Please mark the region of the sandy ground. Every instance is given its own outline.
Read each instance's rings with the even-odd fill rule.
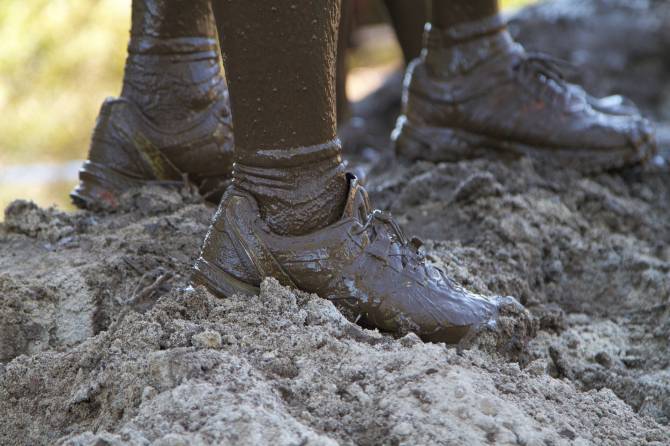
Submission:
[[[369,180],[374,205],[393,211],[408,233],[422,237],[427,257],[447,270],[458,281],[475,292],[515,295],[535,316],[540,330],[521,357],[502,357],[480,342],[467,351],[422,342],[412,334],[399,339],[361,328],[344,319],[330,302],[265,281],[260,296],[236,296],[222,301],[188,285],[189,270],[213,212],[188,190],[169,191],[151,188],[126,193],[121,211],[111,214],[65,213],[18,200],[7,209],[0,230],[0,444],[143,445],[276,444],[280,445],[469,444],[569,445],[668,445],[670,436],[670,167],[660,157],[653,165],[587,176],[523,160],[475,160],[449,164],[387,165]],[[371,142],[383,139],[390,121],[384,117],[367,124]],[[377,110],[397,108],[397,97],[377,98]],[[363,104],[356,109],[361,116],[375,111]]]
[[[265,281],[261,296],[218,300],[202,290],[187,288],[187,275],[213,210],[188,193],[148,189],[127,194],[124,211],[103,216],[84,212],[66,214],[18,201],[8,208],[0,232],[0,444],[8,444],[260,444],[668,444],[670,440],[670,348],[670,226],[670,172],[660,166],[589,176],[537,166],[525,159],[503,163],[479,160],[455,164],[402,166],[371,183],[374,202],[393,211],[409,232],[425,238],[429,258],[445,267],[460,283],[480,292],[515,295],[535,314],[541,328],[520,365],[476,348],[460,353],[443,345],[423,344],[413,334],[399,340],[357,327],[344,319],[328,301],[282,288],[272,280]]]

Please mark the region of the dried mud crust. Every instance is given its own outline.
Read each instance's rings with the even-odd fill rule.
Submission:
[[[64,213],[17,201],[8,208],[0,233],[0,444],[315,444],[667,444],[670,440],[668,396],[670,260],[670,173],[658,168],[592,176],[549,170],[525,160],[507,164],[481,160],[450,164],[421,163],[409,169],[400,167],[370,181],[375,204],[391,209],[410,232],[425,238],[427,255],[473,291],[518,296],[539,319],[540,328],[523,366],[489,353],[498,340],[488,334],[464,352],[422,342],[412,334],[398,340],[351,324],[327,300],[282,288],[272,280],[264,282],[260,296],[218,300],[201,289],[187,289],[187,276],[213,211],[189,193],[149,188],[124,195],[122,210],[114,214]]]

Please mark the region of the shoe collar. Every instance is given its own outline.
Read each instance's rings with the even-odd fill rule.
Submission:
[[[260,212],[257,201],[252,194],[245,190],[238,187],[233,183],[227,190],[222,199],[222,204],[236,197],[242,199],[249,208],[246,213],[255,215],[253,226],[264,234],[265,238],[270,239],[281,245],[300,244],[314,239],[316,234],[325,231],[330,231],[342,227],[344,231],[351,226],[352,222],[356,222],[363,227],[372,211],[367,192],[353,173],[347,173],[346,176],[349,183],[349,188],[343,212],[341,218],[335,222],[325,227],[306,234],[286,236],[278,234],[271,230],[262,218]]]
[[[347,173],[346,176],[349,183],[349,189],[345,206],[341,220],[349,218],[355,219],[362,223],[365,222],[372,209],[367,192],[358,179],[353,173]]]
[[[523,52],[523,48],[514,41],[507,30],[505,23],[499,14],[480,21],[467,23],[446,29],[440,29],[427,22],[424,32],[424,48],[421,57],[430,69],[432,75],[444,78],[466,74],[479,65],[498,57]]]

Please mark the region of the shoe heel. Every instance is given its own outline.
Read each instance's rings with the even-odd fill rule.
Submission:
[[[392,134],[392,142],[396,155],[400,160],[409,161],[422,160],[436,162],[452,162],[480,156],[485,152],[482,147],[486,145],[482,137],[458,130],[445,127],[418,127],[411,124],[404,115],[399,117],[395,128]]]
[[[86,161],[80,169],[79,174],[79,184],[70,194],[71,199],[77,207],[89,209],[94,208],[113,209],[119,207],[119,197],[122,191],[134,187],[138,187],[142,185],[143,181],[134,179],[121,174],[103,165],[89,161]]]
[[[193,286],[203,286],[208,289],[211,293],[220,298],[224,298],[236,295],[258,295],[260,292],[260,287],[254,286],[239,280],[215,265],[201,257],[194,263],[190,281]]]
[[[138,129],[140,125],[139,113],[134,105],[124,98],[107,98],[101,106],[91,140],[88,159],[79,170],[79,185],[69,194],[77,207],[92,209],[113,209],[119,207],[119,197],[126,190],[150,183],[154,183],[167,186],[174,185],[178,186],[183,185],[183,181],[176,181],[181,175],[148,140]]]

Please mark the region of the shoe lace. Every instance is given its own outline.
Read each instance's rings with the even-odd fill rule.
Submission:
[[[566,61],[541,52],[527,52],[520,56],[519,60],[514,64],[513,69],[523,81],[530,80],[539,80],[543,87],[540,91],[543,93],[549,90],[562,95],[568,92],[568,83],[566,80],[565,71],[575,71],[575,66]],[[530,85],[536,85],[533,81]],[[528,85],[527,81],[522,84]]]
[[[373,242],[380,236],[384,234],[390,235],[391,244],[396,246],[398,249],[397,253],[390,253],[391,256],[400,256],[403,267],[405,267],[409,264],[418,265],[424,263],[424,255],[418,250],[423,244],[421,240],[415,237],[408,239],[404,232],[400,226],[390,213],[377,209],[368,213],[367,219],[361,228],[355,232],[358,234],[371,230],[370,241]]]

